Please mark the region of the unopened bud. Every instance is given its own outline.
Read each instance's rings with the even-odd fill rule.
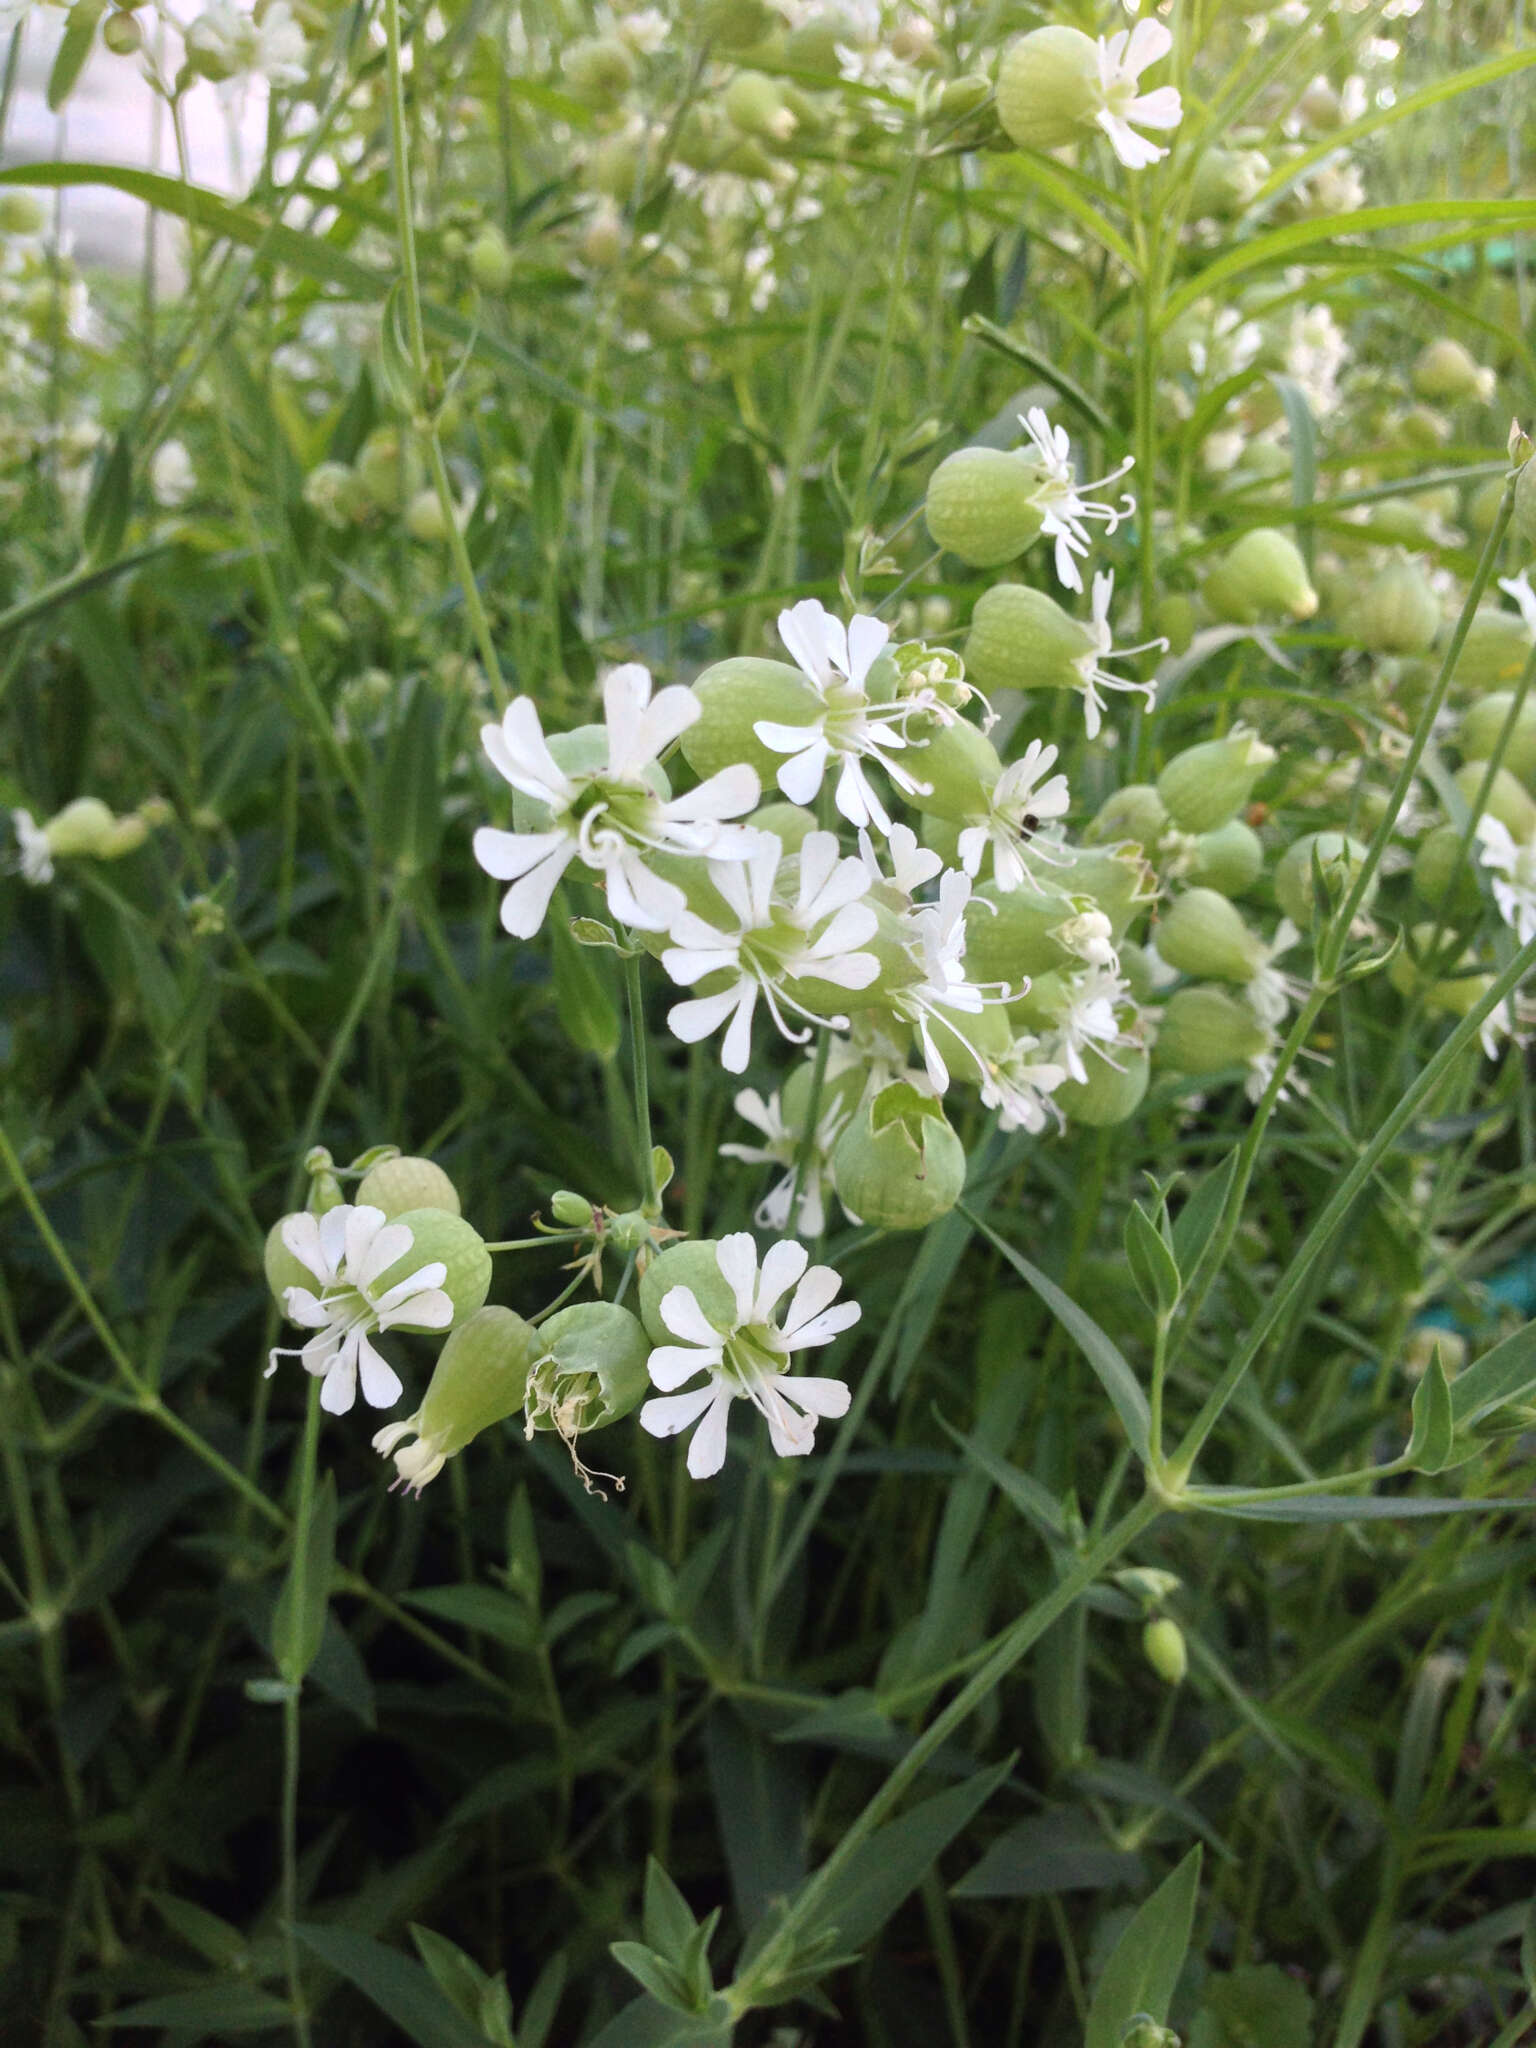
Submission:
[[[1068,1078],[1053,1091],[1052,1100],[1071,1122],[1093,1128],[1109,1127],[1126,1121],[1139,1107],[1149,1086],[1150,1064],[1148,1052],[1140,1046],[1120,1045],[1105,1054],[1090,1046],[1083,1057],[1087,1079],[1081,1082]]]
[[[1077,664],[1099,653],[1092,634],[1045,593],[1020,584],[1001,583],[986,591],[976,604],[965,649],[967,671],[984,690],[1008,689],[1077,688],[1084,680]]]
[[[0,193],[0,233],[27,236],[41,233],[46,216],[41,206],[30,194],[12,191]]]
[[[1241,624],[1253,624],[1264,618],[1308,619],[1318,610],[1318,599],[1299,549],[1287,535],[1275,528],[1257,528],[1244,535],[1209,572],[1202,586],[1202,596],[1217,618]]]
[[[1394,656],[1423,654],[1432,646],[1442,621],[1441,605],[1420,567],[1401,557],[1387,565],[1366,587],[1349,622],[1363,646],[1375,653]]]
[[[566,1227],[583,1229],[590,1228],[594,1214],[593,1206],[585,1197],[568,1190],[560,1190],[553,1195],[550,1202],[550,1210],[555,1221]]]
[[[1142,1647],[1148,1662],[1159,1678],[1169,1685],[1179,1685],[1187,1674],[1188,1656],[1184,1635],[1176,1621],[1166,1616],[1159,1616],[1145,1624],[1142,1636]]]
[[[389,1219],[416,1209],[442,1210],[455,1217],[461,1214],[461,1200],[452,1181],[443,1169],[427,1158],[397,1155],[370,1167],[358,1185],[355,1202],[380,1208]]]
[[[1480,698],[1462,713],[1456,741],[1466,760],[1483,761],[1491,758],[1500,741],[1516,701],[1515,692],[1499,691]],[[1519,778],[1529,779],[1536,774],[1536,695],[1529,695],[1520,706],[1503,747],[1502,765]]]
[[[759,72],[741,70],[730,82],[724,96],[724,111],[732,126],[744,135],[772,145],[782,145],[792,138],[799,124],[784,92],[776,81]]]
[[[1209,888],[1194,887],[1176,897],[1163,914],[1153,933],[1158,953],[1168,965],[1185,974],[1246,985],[1265,961],[1265,948],[1258,935],[1249,929],[1240,913],[1226,897]]]
[[[1184,832],[1197,834],[1210,831],[1227,822],[1246,804],[1262,774],[1277,759],[1276,752],[1247,727],[1238,725],[1222,738],[1200,743],[1175,756],[1160,773],[1156,787],[1174,825]]]
[[[1245,1004],[1214,984],[1197,984],[1175,990],[1162,1011],[1155,1048],[1155,1064],[1172,1072],[1198,1077],[1245,1064],[1266,1049],[1270,1041],[1268,1032]]]
[[[475,283],[483,291],[498,295],[505,292],[512,282],[516,268],[514,256],[499,228],[489,222],[478,233],[468,249],[468,266]]]
[[[115,11],[108,15],[102,29],[102,40],[108,51],[115,55],[128,56],[136,54],[143,46],[143,33],[137,21],[128,13]]]
[[[1494,395],[1496,380],[1493,370],[1479,366],[1466,348],[1454,338],[1442,337],[1427,344],[1415,360],[1412,370],[1413,387],[1420,397],[1433,402],[1457,403],[1464,401],[1488,402]]]
[[[1256,832],[1241,818],[1233,818],[1224,825],[1195,838],[1188,869],[1188,881],[1217,891],[1230,898],[1245,894],[1257,880],[1263,868],[1263,846]]]
[[[1283,914],[1304,931],[1311,927],[1318,906],[1314,895],[1313,856],[1321,867],[1326,894],[1323,907],[1346,898],[1366,857],[1366,849],[1357,841],[1335,830],[1304,835],[1289,848],[1277,865],[1273,880],[1276,900]],[[1377,878],[1375,874],[1359,909],[1368,912],[1376,892]]]
[[[933,542],[972,567],[996,567],[1013,560],[1039,535],[1043,517],[1032,498],[1043,477],[1039,464],[1024,454],[977,446],[959,449],[937,465],[928,482],[923,515]]]

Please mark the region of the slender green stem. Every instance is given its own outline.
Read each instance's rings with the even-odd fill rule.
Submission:
[[[297,1821],[301,1755],[301,1686],[294,1681],[282,1701],[283,1765],[280,1825],[281,1843],[280,1902],[285,1961],[294,2035],[299,2048],[311,2048],[311,2036],[297,1931],[299,1907]],[[309,1527],[313,1510],[320,1421],[320,1379],[310,1379],[298,1474],[298,1497],[291,1535],[291,1570],[300,1582],[295,1589],[295,1609],[302,1613],[307,1605],[302,1579],[308,1557]]]
[[[659,1204],[653,1149],[648,1070],[648,1048],[639,960],[631,956],[624,963],[627,1004],[629,1018],[638,1166],[643,1206],[649,1211]]]

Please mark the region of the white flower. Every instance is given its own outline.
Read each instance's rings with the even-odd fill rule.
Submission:
[[[164,442],[156,451],[149,466],[149,479],[153,496],[159,505],[168,509],[178,508],[188,501],[196,489],[196,476],[188,453],[183,443],[175,439]]]
[[[1337,408],[1339,397],[1339,376],[1348,356],[1348,345],[1329,307],[1320,305],[1293,309],[1286,363],[1287,372],[1302,388],[1315,415],[1322,419]]]
[[[676,1435],[698,1423],[688,1450],[687,1469],[694,1478],[712,1477],[724,1464],[728,1414],[732,1401],[745,1397],[765,1416],[774,1450],[781,1456],[806,1455],[813,1447],[816,1419],[845,1415],[851,1399],[847,1384],[834,1378],[792,1377],[787,1370],[794,1351],[825,1345],[860,1319],[858,1303],[831,1305],[842,1284],[835,1270],[824,1266],[807,1267],[808,1254],[801,1244],[785,1239],[770,1247],[760,1262],[750,1233],[726,1235],[717,1245],[717,1265],[734,1298],[735,1316],[727,1331],[716,1331],[689,1287],[674,1287],[661,1297],[658,1312],[663,1323],[682,1343],[654,1348],[647,1362],[651,1380],[666,1398],[648,1400],[640,1411],[640,1425],[657,1438]],[[781,1325],[773,1319],[780,1300],[798,1282]],[[685,1393],[673,1392],[702,1371],[708,1375],[705,1385]]]
[[[1247,985],[1246,992],[1249,1005],[1260,1022],[1273,1030],[1282,1024],[1292,1004],[1305,999],[1305,984],[1272,965],[1273,961],[1294,946],[1302,936],[1290,918],[1283,918],[1273,940],[1264,950],[1263,958]]]
[[[1094,574],[1091,619],[1083,623],[1085,631],[1091,634],[1096,645],[1073,663],[1079,675],[1087,737],[1096,738],[1102,726],[1103,703],[1101,689],[1140,694],[1149,710],[1156,706],[1156,685],[1118,677],[1101,666],[1105,659],[1128,659],[1145,652],[1166,650],[1169,642],[1163,637],[1122,649],[1115,648],[1108,614],[1114,587],[1113,571]]]
[[[1528,571],[1522,571],[1517,577],[1499,579],[1497,587],[1515,601],[1527,629],[1536,635],[1536,592],[1531,585]]]
[[[353,1406],[360,1376],[364,1399],[375,1408],[392,1406],[403,1390],[399,1378],[370,1341],[370,1333],[401,1323],[443,1330],[453,1321],[453,1304],[442,1286],[447,1270],[443,1261],[430,1261],[380,1293],[378,1282],[412,1249],[413,1235],[409,1225],[387,1222],[383,1211],[373,1206],[341,1204],[318,1217],[304,1211],[284,1218],[280,1237],[285,1248],[317,1280],[319,1293],[302,1286],[287,1287],[284,1304],[289,1320],[317,1332],[297,1351],[274,1347],[269,1356],[268,1377],[282,1356],[298,1356],[307,1371],[324,1379],[319,1402],[330,1413],[343,1414]]]
[[[1070,1077],[1082,1085],[1089,1077],[1082,1055],[1089,1046],[1108,1058],[1107,1049],[1125,1042],[1126,1035],[1120,1028],[1116,1011],[1130,998],[1129,985],[1115,966],[1090,966],[1072,983],[1069,1002],[1055,1021],[1053,1053]]]
[[[1075,914],[1054,929],[1052,936],[1084,963],[1091,966],[1118,968],[1119,960],[1110,919],[1089,897],[1073,899],[1080,907]]]
[[[17,847],[19,869],[23,879],[32,886],[44,886],[53,879],[54,871],[51,847],[45,829],[38,826],[29,810],[18,808],[11,811],[11,821]]]
[[[793,802],[807,806],[815,799],[830,761],[840,765],[835,797],[837,811],[855,827],[875,826],[884,834],[891,830],[890,818],[865,772],[865,762],[876,761],[907,795],[924,793],[926,787],[888,757],[911,744],[901,728],[917,707],[912,701],[872,704],[865,687],[870,668],[886,646],[890,628],[870,615],[856,615],[847,627],[816,601],[807,599],[780,614],[778,625],[782,642],[823,702],[824,710],[807,725],[758,720],[753,731],[769,750],[789,756],[777,773],[778,788]]]
[[[1055,746],[1032,740],[1022,757],[1005,767],[988,796],[987,818],[960,831],[957,848],[966,874],[975,878],[989,844],[992,850],[994,879],[1000,892],[1009,893],[1022,886],[1030,873],[1023,851],[1044,823],[1066,816],[1071,801],[1066,777],[1059,773],[1046,780],[1059,755]]]
[[[921,845],[914,831],[906,825],[894,824],[887,839],[886,849],[893,870],[888,878],[883,872],[868,832],[860,830],[858,838],[861,859],[869,876],[872,889],[883,889],[887,896],[910,899],[917,891],[941,871],[944,862],[938,853]]]
[[[637,54],[650,55],[664,47],[669,33],[667,20],[660,8],[648,7],[620,16],[616,24],[617,35]]]
[[[671,924],[672,945],[662,952],[662,967],[677,984],[688,988],[718,973],[730,976],[729,986],[675,1005],[668,1015],[669,1028],[686,1043],[698,1042],[730,1020],[720,1054],[725,1071],[740,1074],[748,1062],[755,1005],[761,994],[780,1033],[799,1044],[811,1034],[788,1025],[782,1012],[787,1009],[815,1024],[847,1029],[846,1017],[821,1017],[788,991],[784,982],[807,977],[854,992],[869,987],[880,971],[875,955],[855,950],[874,935],[879,920],[866,900],[871,881],[858,857],[840,858],[835,834],[812,831],[791,863],[782,844],[772,833],[754,833],[755,849],[742,866],[711,860],[710,879],[737,919],[736,929],[727,932],[686,910]],[[793,870],[797,881],[793,900],[775,891],[781,867]]]
[[[1521,947],[1536,937],[1536,838],[1518,843],[1503,822],[1484,813],[1477,821],[1476,834],[1480,843],[1479,861],[1489,872],[1494,899],[1503,921],[1513,929]]]
[[[259,21],[232,4],[232,0],[212,0],[185,31],[188,54],[196,57],[205,75],[223,81],[254,72],[276,87],[302,84],[306,74],[307,41],[288,0],[272,0]]]
[[[988,1062],[965,1035],[958,1019],[979,1015],[990,1002],[1006,1001],[1028,989],[1027,980],[1015,989],[969,982],[963,965],[966,942],[965,913],[971,899],[971,879],[959,870],[948,870],[941,879],[937,903],[920,905],[909,912],[907,921],[922,978],[896,992],[891,1000],[896,1013],[912,1024],[918,1039],[930,1084],[941,1097],[949,1087],[950,1071],[934,1035],[934,1024],[941,1025],[973,1060],[979,1081],[988,1074]]]
[[[1143,95],[1137,91],[1142,72],[1166,56],[1172,47],[1172,35],[1164,24],[1151,18],[1139,20],[1135,27],[1098,40],[1098,61],[1103,104],[1093,119],[1106,135],[1124,167],[1142,169],[1169,152],[1136,133],[1133,124],[1164,130],[1177,128],[1183,115],[1178,89],[1165,85]]]
[[[482,743],[491,762],[513,788],[549,809],[551,822],[543,829],[521,832],[482,826],[473,837],[476,861],[493,877],[514,882],[501,903],[501,923],[516,938],[532,938],[543,924],[554,889],[574,858],[602,877],[613,915],[635,930],[665,931],[686,906],[681,889],[650,872],[647,853],[671,852],[723,861],[744,858],[756,835],[722,822],[753,809],[759,797],[758,777],[746,763],[727,767],[681,797],[662,800],[651,781],[657,757],[701,715],[698,699],[687,687],[665,688],[652,699],[652,679],[643,665],[629,664],[611,671],[604,684],[608,750],[607,769],[569,775],[559,767],[545,740],[534,701],[520,696],[507,708],[501,724],[482,728]]]
[[[1063,586],[1079,592],[1083,586],[1075,556],[1087,557],[1092,542],[1086,521],[1103,522],[1107,536],[1136,511],[1134,496],[1125,493],[1119,507],[1083,495],[1115,482],[1135,465],[1132,456],[1103,478],[1078,486],[1073,470],[1070,439],[1065,429],[1051,423],[1044,409],[1038,406],[1019,416],[1045,475],[1031,493],[1031,503],[1042,515],[1041,533],[1055,539],[1055,571]]]
[[[763,1146],[732,1142],[719,1145],[719,1154],[750,1164],[781,1166],[787,1170],[753,1212],[758,1227],[810,1239],[820,1238],[825,1227],[829,1158],[833,1144],[851,1114],[850,1106],[837,1094],[824,1091],[809,1149],[801,1170],[801,1156],[806,1136],[802,1121],[792,1126],[786,1121],[778,1090],[766,1098],[750,1087],[736,1094],[733,1107],[767,1140]]]
[[[1030,1033],[1018,1036],[1005,1059],[988,1061],[981,1089],[982,1105],[999,1110],[999,1128],[1008,1133],[1019,1128],[1037,1136],[1053,1118],[1060,1124],[1061,1115],[1049,1098],[1067,1078],[1067,1068],[1041,1056],[1041,1041]]]

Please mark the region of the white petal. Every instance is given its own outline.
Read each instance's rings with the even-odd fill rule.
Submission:
[[[678,1435],[698,1418],[715,1398],[716,1388],[712,1381],[705,1386],[680,1395],[646,1401],[639,1411],[640,1425],[658,1439]]]
[[[382,1329],[403,1325],[412,1328],[439,1329],[451,1326],[455,1312],[453,1302],[447,1293],[436,1289],[428,1289],[397,1303],[378,1317],[378,1327]]]
[[[414,1240],[409,1226],[396,1223],[373,1224],[359,1228],[354,1220],[348,1229],[347,1276],[353,1285],[364,1290],[369,1289],[389,1268],[410,1251]],[[354,1209],[354,1219],[363,1212]]]
[[[783,644],[802,671],[823,693],[831,686],[837,673],[847,673],[847,640],[843,624],[814,599],[806,599],[779,614],[778,629]]]
[[[829,959],[835,955],[849,952],[873,938],[878,929],[878,914],[867,902],[849,903],[836,912],[809,948],[812,959]]]
[[[285,1248],[323,1285],[333,1282],[336,1276],[334,1269],[326,1262],[320,1239],[318,1219],[306,1210],[284,1217],[280,1229],[280,1239]]]
[[[1136,78],[1146,69],[1166,56],[1172,48],[1173,37],[1166,24],[1154,18],[1143,18],[1132,27],[1119,60],[1119,68]]]
[[[854,616],[848,624],[847,638],[850,681],[862,687],[870,669],[890,639],[890,629],[886,623],[872,616],[860,614]]]
[[[826,739],[818,737],[800,753],[782,764],[775,777],[779,790],[792,802],[805,807],[814,800],[821,787],[830,750]]]
[[[677,886],[651,873],[638,853],[626,847],[606,867],[606,893],[610,909],[618,920],[635,930],[657,932],[667,931],[673,921],[686,907],[686,898]]]
[[[662,1296],[657,1312],[665,1327],[675,1336],[709,1350],[720,1351],[721,1335],[705,1315],[693,1291],[685,1286],[675,1286]]]
[[[564,839],[542,864],[530,870],[505,893],[500,909],[500,921],[510,935],[529,940],[538,933],[547,914],[554,890],[577,851],[575,839]]]
[[[563,843],[569,842],[575,848],[575,835],[564,829],[541,832],[514,832],[492,827],[480,827],[473,836],[474,857],[484,871],[496,879],[511,880],[525,875]]]
[[[375,1408],[390,1408],[400,1399],[403,1392],[403,1384],[393,1369],[364,1335],[359,1346],[359,1366],[362,1390],[365,1401]]]
[[[691,986],[715,973],[739,970],[739,956],[736,948],[718,947],[707,951],[690,948],[670,947],[662,950],[661,963],[671,979],[680,986]]]
[[[489,725],[482,729],[482,742],[488,758],[505,779],[523,793],[557,805],[572,794],[572,785],[550,753],[544,738],[537,708],[529,697],[518,697],[507,708],[500,727]]]
[[[770,1247],[763,1257],[759,1283],[749,1319],[758,1322],[768,1322],[782,1297],[804,1272],[808,1261],[808,1254],[804,1246],[787,1238]]]
[[[651,676],[642,664],[631,663],[617,667],[608,674],[603,685],[604,710],[608,741],[608,764],[610,774],[619,779],[636,778],[648,759],[640,744],[643,714],[651,693]]]
[[[727,1437],[727,1422],[732,1396],[727,1388],[717,1385],[712,1403],[704,1415],[690,1443],[687,1459],[687,1469],[692,1477],[700,1479],[712,1476],[720,1470],[725,1461]]]
[[[719,1365],[719,1344],[711,1354],[689,1346],[660,1346],[651,1351],[648,1361],[648,1369],[652,1383],[663,1392],[671,1392],[707,1368]]]
[[[808,833],[802,843],[799,854],[799,883],[797,906],[802,917],[811,918],[823,914],[819,906],[820,895],[838,865],[839,845],[835,832],[817,830]],[[861,882],[861,889],[868,884]]]
[[[353,1405],[356,1397],[356,1343],[354,1337],[326,1370],[320,1393],[320,1406],[326,1412],[338,1415],[347,1413]]]
[[[859,1303],[846,1301],[831,1308],[790,1332],[785,1332],[786,1341],[792,1341],[792,1349],[816,1347],[829,1343],[839,1334],[859,1321],[862,1312]]]
[[[776,1376],[774,1383],[787,1399],[809,1413],[836,1420],[848,1412],[851,1400],[851,1390],[844,1381],[830,1377],[809,1376],[805,1377]]]
[[[702,716],[702,705],[692,689],[686,686],[674,685],[660,691],[648,706],[641,721],[638,739],[640,758],[629,772],[637,775],[642,767],[654,761]]]
[[[1135,124],[1167,130],[1177,127],[1181,123],[1183,111],[1180,94],[1175,87],[1164,86],[1133,100],[1125,109],[1127,119]]]
[[[727,1030],[721,1049],[721,1063],[726,1072],[737,1074],[744,1072],[750,1059],[752,1025],[758,993],[758,983],[744,980],[739,986],[739,998],[734,1016]]]
[[[802,1415],[791,1406],[777,1389],[777,1382],[771,1382],[760,1390],[755,1401],[767,1421],[772,1447],[779,1456],[803,1456],[809,1454],[814,1445],[814,1421]]]
[[[322,1254],[332,1275],[339,1276],[345,1256],[351,1205],[342,1204],[327,1211],[319,1220],[319,1239]],[[382,1219],[382,1211],[373,1211],[375,1215]]]
[[[692,791],[671,800],[665,807],[666,819],[687,822],[736,818],[757,806],[761,792],[759,777],[750,764],[738,763],[719,771],[702,782]]]
[[[807,1271],[796,1290],[783,1321],[783,1332],[787,1344],[792,1350],[794,1336],[798,1327],[821,1313],[835,1298],[841,1288],[841,1278],[835,1270],[825,1265],[816,1265]]]
[[[329,1327],[334,1320],[332,1311],[308,1289],[301,1286],[290,1286],[285,1291],[285,1312],[288,1320],[303,1327],[317,1329]]]
[[[754,1321],[754,1299],[758,1274],[758,1258],[754,1239],[749,1232],[733,1232],[721,1239],[717,1247],[717,1264],[722,1276],[732,1291],[736,1306],[738,1326]]]
[[[374,1308],[382,1313],[393,1309],[403,1302],[419,1295],[426,1290],[440,1288],[446,1277],[447,1267],[441,1260],[428,1262],[411,1274],[391,1286],[387,1291],[373,1299]]]
[[[691,1044],[701,1041],[712,1033],[739,1004],[741,988],[755,991],[755,984],[746,983],[710,996],[688,1000],[674,1005],[668,1013],[668,1027],[682,1042]]]

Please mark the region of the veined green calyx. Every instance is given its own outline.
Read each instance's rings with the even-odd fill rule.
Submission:
[[[651,1345],[640,1319],[620,1305],[590,1301],[558,1312],[541,1325],[524,1392],[525,1429],[529,1438],[538,1430],[553,1430],[568,1447],[578,1476],[589,1492],[594,1491],[596,1476],[610,1477],[621,1492],[625,1481],[615,1474],[593,1475],[576,1454],[578,1436],[619,1420],[637,1407],[650,1386],[646,1366]]]
[[[938,1101],[905,1082],[896,1082],[880,1091],[848,1124],[834,1148],[832,1166],[839,1199],[851,1216],[884,1229],[919,1229],[954,1207],[964,1186],[966,1163],[964,1149]]]
[[[1239,724],[1223,737],[1189,747],[1169,761],[1158,778],[1157,790],[1176,828],[1191,835],[1208,832],[1226,823],[1246,804],[1261,775],[1278,756],[1252,729]]]
[[[537,1353],[540,1333],[510,1309],[494,1306],[479,1309],[452,1332],[441,1351],[424,1399],[412,1417],[388,1425],[375,1434],[372,1445],[382,1455],[394,1457],[398,1484],[418,1493],[442,1470],[445,1462],[486,1429],[511,1416],[523,1406],[529,1367]]]
[[[1276,528],[1256,528],[1241,537],[1207,575],[1201,591],[1210,610],[1219,618],[1244,625],[1275,617],[1303,620],[1316,614],[1319,600],[1298,547],[1288,536]]]
[[[1034,499],[1046,472],[1028,452],[973,446],[954,451],[937,466],[929,480],[924,507],[925,522],[935,543],[972,567],[991,568],[1012,561],[1040,534],[1044,514]]]

